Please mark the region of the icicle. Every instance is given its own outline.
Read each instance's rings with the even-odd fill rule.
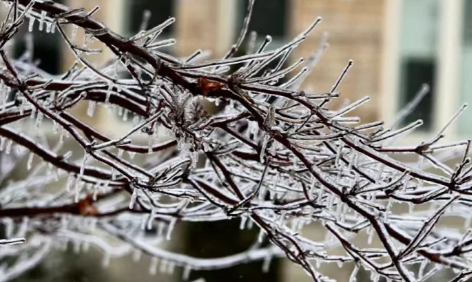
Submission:
[[[84,153],[83,161],[82,162],[80,168],[79,174],[77,178],[78,179],[80,179],[83,175],[85,167],[87,161],[88,155],[87,153]]]
[[[37,111],[36,107],[33,106],[31,110],[30,118],[33,119],[35,118],[36,111]]]
[[[147,224],[147,229],[150,230],[152,229],[152,224],[155,218],[156,213],[155,208],[152,208],[149,217]]]
[[[267,273],[269,271],[272,258],[272,256],[269,252],[264,259],[262,269],[263,273]]]
[[[171,235],[174,228],[177,220],[174,217],[169,223],[167,228],[166,239],[166,240],[170,240],[171,239]]]
[[[134,262],[139,262],[141,257],[142,253],[140,249],[135,249],[133,253],[133,254],[132,258]]]
[[[63,144],[64,143],[65,133],[65,129],[61,127],[59,141],[60,144]]]
[[[2,98],[3,98],[2,106],[2,110],[3,112],[6,108],[8,101],[10,90],[10,89],[7,85],[3,91],[3,93],[4,93]]]
[[[23,217],[21,224],[19,228],[17,236],[20,237],[25,237],[28,228],[29,218],[27,217]]]
[[[46,33],[51,33],[52,26],[52,22],[47,21],[45,22],[46,26]]]
[[[256,134],[258,129],[258,125],[256,121],[249,121],[249,126],[248,130],[250,134],[254,135]]]
[[[56,24],[54,21],[51,25],[51,34],[54,34],[56,29]]]
[[[189,279],[191,270],[192,270],[190,266],[188,265],[187,264],[184,268],[183,275],[183,280],[186,281]]]
[[[136,152],[134,152],[128,151],[129,156],[131,160],[134,159],[134,158],[136,154]]]
[[[97,196],[100,189],[100,183],[96,183],[93,187],[93,201],[96,201],[97,200]]]
[[[1,138],[0,136],[0,151],[3,151],[5,143],[6,138],[2,136]]]
[[[28,157],[27,164],[27,170],[30,170],[31,169],[34,155],[35,154],[31,152]]]
[[[341,143],[338,148],[338,149],[335,160],[335,166],[338,167],[340,166],[340,161],[342,153],[344,147],[344,143]]]
[[[111,258],[109,254],[105,254],[102,262],[102,267],[107,268],[110,264],[110,262]]]
[[[104,182],[102,189],[103,192],[105,193],[109,192],[109,188],[110,180],[108,180]]]
[[[428,264],[428,261],[427,260],[423,260],[420,265],[418,275],[419,278],[422,278],[424,275],[424,271],[426,268]]]
[[[353,270],[348,281],[351,282],[356,282],[357,280],[357,274],[359,269],[357,265],[355,265]]]
[[[343,204],[341,200],[337,200],[338,204],[337,202],[336,210],[336,214],[335,216],[338,221],[340,221],[341,216],[343,207]]]
[[[66,186],[66,191],[68,191],[69,193],[72,184],[74,181],[74,177],[73,175],[69,175]]]
[[[84,37],[83,46],[86,47],[91,40],[92,36],[93,35],[89,33],[85,33]]]
[[[11,140],[10,139],[7,143],[6,149],[5,153],[8,154],[10,154],[13,141]]]
[[[158,270],[162,273],[165,273],[167,268],[167,264],[168,264],[167,260],[163,260],[165,259],[161,260],[160,269]]]
[[[321,185],[321,186],[319,190],[317,200],[318,204],[322,204],[323,198],[324,189],[325,189],[324,185]]]
[[[134,205],[136,201],[137,195],[137,189],[133,189],[133,191],[129,205],[129,209],[133,209]]]
[[[90,247],[90,242],[86,241],[82,244],[82,252],[86,253],[86,251],[87,253]]]
[[[374,233],[374,231],[372,227],[369,231],[371,232],[368,233],[368,237],[367,244],[370,245],[372,244],[375,231]]]
[[[340,260],[338,260],[337,263],[338,268],[342,268],[343,266],[343,262]]]
[[[240,230],[244,230],[246,226],[247,220],[247,216],[241,216],[240,229]]]
[[[153,140],[153,135],[150,135],[148,139],[148,154],[152,154]],[[207,143],[204,143],[204,147],[205,145]]]
[[[157,257],[153,257],[152,256],[149,270],[149,274],[153,276],[155,276],[157,273],[158,259]]]
[[[138,124],[140,121],[138,114],[137,116],[136,114],[133,118],[132,123],[133,127],[138,125]]]
[[[44,116],[42,112],[38,112],[35,123],[35,129],[38,130],[40,126],[43,119],[43,115]]]
[[[159,238],[163,236],[163,231],[165,226],[163,222],[158,222],[157,227],[157,237]]]
[[[370,277],[372,282],[378,282],[379,278],[379,276],[375,271],[371,271],[371,277]]]
[[[78,28],[78,26],[74,24],[72,24],[72,29],[70,41],[73,42],[74,42],[77,34]]]
[[[62,228],[66,229],[69,223],[68,215],[62,215],[61,218],[61,224]]]
[[[116,174],[115,169],[113,166],[111,169],[111,179],[114,180],[116,179]]]
[[[128,119],[128,110],[126,109],[124,109],[122,118],[123,122],[126,122]]]
[[[75,192],[75,198],[74,196],[75,203],[78,203],[80,198],[79,195],[80,197],[80,191],[82,190],[84,183],[82,182],[80,182],[80,178],[78,178],[76,179]]]
[[[107,107],[111,112],[112,110],[112,108],[109,102],[110,100],[111,92],[111,88],[112,90],[113,85],[114,84],[110,83],[108,85],[108,90],[106,92],[105,102],[104,102]]]
[[[262,146],[261,144],[260,158],[260,162],[263,163],[264,163],[265,152],[267,147],[267,145],[269,141],[270,137],[269,135],[265,135],[263,139]]]
[[[191,161],[190,166],[193,170],[194,169],[197,167],[198,159],[198,153],[196,152],[188,152],[190,151],[186,152],[189,154],[190,160]]]
[[[89,101],[87,110],[87,114],[89,117],[93,117],[95,110],[96,106],[96,102],[94,101]]]
[[[59,174],[59,169],[54,169],[52,172],[52,176],[55,181],[59,181],[59,177],[58,172]]]
[[[23,115],[24,113],[26,103],[23,99],[22,97],[17,98],[20,100],[19,111],[20,109],[20,115]]]
[[[58,131],[58,124],[55,120],[51,120],[53,121],[53,134],[56,135],[57,135]]]
[[[141,230],[145,231],[146,229],[148,218],[148,216],[146,215],[144,215],[142,220],[141,223]]]
[[[130,58],[127,56],[125,56],[124,61],[123,63],[125,67],[128,67],[130,63]]]
[[[278,226],[284,226],[285,224],[284,222],[286,218],[286,214],[287,212],[286,210],[282,210],[280,214],[279,221],[277,222]]]
[[[11,219],[8,219],[8,222],[4,221],[5,231],[5,237],[8,238],[12,236],[13,232],[13,223]]]
[[[247,225],[248,229],[252,229],[253,225],[254,225],[254,221],[250,220],[249,220]]]
[[[76,241],[75,241],[73,245],[74,245],[73,250],[73,251],[75,254],[79,254],[80,252],[81,245],[80,242]]]
[[[117,157],[118,156],[120,158],[123,156],[124,150],[120,149],[118,149]]]
[[[393,204],[393,199],[391,198],[389,198],[388,201],[385,212],[384,213],[384,218],[385,220],[388,216],[390,212],[391,208]]]
[[[31,15],[30,14],[29,21],[28,30],[29,32],[33,32],[35,18]]]
[[[43,29],[45,19],[46,11],[41,11],[39,23],[39,31],[42,31]]]
[[[0,89],[1,99],[3,100],[7,98],[7,92],[4,90],[6,90],[6,86],[3,80],[0,80]]]
[[[261,243],[263,242],[264,236],[265,234],[262,228],[261,227],[258,237],[258,242]]]

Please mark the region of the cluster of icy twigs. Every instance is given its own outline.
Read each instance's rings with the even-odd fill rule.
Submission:
[[[337,89],[352,64],[351,60],[327,93],[310,93],[297,90],[328,46],[324,39],[318,51],[305,62],[301,59],[288,64],[291,53],[312,31],[321,19],[316,20],[308,29],[282,47],[269,49],[270,36],[259,46],[255,46],[255,32],[245,41],[253,3],[249,3],[243,28],[236,42],[222,59],[208,60],[200,50],[186,58],[177,58],[160,52],[162,47],[174,44],[174,40],[160,40],[160,32],[174,22],[173,17],[157,27],[147,28],[144,20],[141,31],[128,39],[116,34],[94,19],[96,10],[71,9],[51,1],[3,0],[7,14],[0,31],[0,140],[1,158],[0,218],[7,238],[26,238],[26,243],[0,247],[0,259],[11,258],[0,266],[0,281],[8,280],[35,266],[53,249],[70,241],[83,250],[92,244],[104,251],[106,259],[136,251],[152,255],[151,274],[158,266],[167,273],[179,267],[187,277],[191,270],[211,270],[263,259],[266,269],[273,257],[285,257],[298,264],[316,281],[332,281],[322,273],[321,263],[330,262],[354,266],[350,281],[354,281],[361,266],[371,272],[373,282],[383,277],[389,281],[424,281],[448,268],[457,272],[452,281],[464,281],[472,272],[470,224],[472,200],[472,167],[468,157],[470,141],[441,144],[444,131],[465,110],[465,105],[432,140],[408,147],[395,146],[395,142],[421,125],[421,120],[401,128],[402,121],[427,92],[426,86],[390,126],[379,122],[361,124],[358,118],[346,115],[367,102],[367,97],[335,110],[329,103],[338,97]],[[243,228],[254,225],[261,230],[258,240],[247,252],[220,258],[202,259],[164,250],[161,245],[171,237],[173,227],[180,222],[219,221],[238,217]],[[60,34],[77,61],[66,73],[54,76],[36,68],[29,49],[18,59],[11,58],[5,51],[23,23],[42,32]],[[104,104],[110,110],[118,110],[124,118],[132,113],[134,128],[119,138],[107,136],[67,111],[81,101],[89,102],[88,115],[93,116],[97,104]],[[23,158],[29,171],[19,182],[4,181]],[[315,224],[325,240],[316,241],[303,236],[302,229]],[[76,142],[84,153],[60,152],[65,139]],[[103,65],[92,64],[90,57],[101,56],[106,48],[114,57]],[[451,229],[438,224],[441,218],[454,218],[462,224]],[[49,147],[45,129],[49,125],[58,137],[56,145]],[[417,163],[402,163],[394,157],[399,154],[417,156]],[[205,100],[223,104],[213,113],[203,106]],[[243,42],[248,42],[246,55],[234,56]],[[408,213],[394,210],[403,203],[410,206]],[[148,146],[134,142],[136,135],[147,139]],[[76,39],[78,27],[85,32],[84,41]],[[336,246],[343,249],[341,255],[332,255],[331,249]],[[53,188],[50,183],[58,180],[67,187]],[[91,42],[101,42],[102,49],[90,49]],[[156,230],[157,235],[146,235],[147,228]],[[444,163],[448,160],[459,164],[452,168]],[[33,124],[38,130],[25,130],[27,124]],[[145,159],[141,163],[132,158],[136,154]],[[35,159],[41,161],[31,170]],[[18,241],[0,241],[1,245]]]

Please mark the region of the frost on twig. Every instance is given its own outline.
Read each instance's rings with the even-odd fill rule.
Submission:
[[[11,245],[20,244],[25,242],[25,239],[23,238],[15,238],[11,239],[0,239],[0,245],[2,245],[6,246]]]
[[[69,241],[85,245],[94,245],[104,252],[104,266],[113,258],[133,253],[137,260],[141,252],[152,256],[150,274],[181,268],[186,279],[193,270],[212,270],[262,260],[265,270],[273,257],[285,257],[302,267],[314,281],[330,281],[323,272],[322,262],[355,265],[349,281],[355,281],[358,270],[364,268],[371,272],[373,282],[383,277],[389,281],[423,281],[449,268],[459,273],[452,281],[460,281],[470,276],[472,255],[470,231],[472,194],[472,169],[469,156],[470,140],[444,143],[444,132],[466,107],[461,108],[431,141],[399,147],[394,143],[423,124],[420,120],[400,128],[401,123],[427,92],[426,86],[389,127],[380,121],[364,124],[350,113],[369,101],[368,96],[339,109],[329,108],[329,102],[340,97],[339,86],[354,66],[352,59],[325,93],[307,93],[300,87],[327,48],[326,35],[313,56],[283,67],[290,55],[315,29],[322,19],[317,19],[301,34],[280,48],[265,50],[272,39],[268,36],[262,45],[241,56],[235,56],[245,38],[254,0],[249,2],[244,27],[235,43],[223,58],[206,60],[201,49],[184,59],[161,53],[160,48],[173,44],[175,40],[161,40],[159,34],[176,20],[172,18],[156,27],[143,26],[139,33],[128,38],[118,35],[93,18],[95,10],[71,9],[51,1],[3,0],[9,14],[0,27],[0,47],[13,39],[21,25],[60,35],[77,61],[70,69],[58,76],[50,75],[31,64],[27,55],[15,60],[0,48],[0,178],[0,221],[9,238],[27,238],[24,244],[0,247],[0,257],[20,258],[15,263],[1,266],[0,275],[5,280],[12,279],[41,261],[47,253]],[[161,247],[172,237],[174,227],[183,222],[220,221],[241,218],[241,230],[253,225],[260,230],[259,242],[245,252],[218,258],[200,258],[172,252]],[[94,117],[97,105],[104,104],[110,109],[117,109],[125,120],[132,114],[133,128],[121,136],[108,136],[67,111],[81,100],[89,103],[87,114]],[[88,48],[90,41],[100,41],[114,56],[104,65],[95,65],[89,57],[102,54],[104,50]],[[463,218],[463,226],[446,229],[441,223],[443,218]],[[24,176],[15,182],[7,181],[13,168],[25,165]],[[207,111],[202,105],[203,100],[222,103],[222,110],[216,113]],[[304,231],[316,222],[323,239],[310,238]],[[74,143],[80,150],[63,152],[65,141]],[[51,146],[45,132],[48,125],[57,140]],[[415,163],[401,162],[400,154],[418,157]],[[87,34],[84,43],[74,39],[79,28]],[[332,255],[334,246],[344,249],[342,255]],[[146,145],[134,141],[138,137],[144,138]],[[50,184],[58,181],[62,185],[52,189]],[[457,164],[451,168],[451,155]],[[149,237],[148,228],[157,231]],[[250,46],[256,41],[252,32]],[[371,248],[374,238],[379,245]],[[27,260],[24,253],[34,253]]]

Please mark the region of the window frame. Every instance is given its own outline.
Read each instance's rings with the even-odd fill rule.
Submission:
[[[462,10],[465,0],[457,1],[439,1],[439,14],[436,63],[437,67],[435,87],[435,92],[433,98],[433,116],[430,130],[422,132],[415,132],[400,140],[398,144],[418,144],[422,141],[430,140],[436,134],[448,123],[460,107],[459,82],[460,60],[462,36],[462,25],[463,19]],[[382,40],[383,48],[381,90],[379,102],[380,116],[387,126],[392,122],[398,110],[401,101],[400,92],[401,64],[401,37],[403,3],[408,0],[385,0],[384,11],[384,36]],[[445,140],[455,140],[458,136],[458,123],[452,123],[445,132]]]
[[[130,36],[134,35],[131,31],[132,24],[131,19],[133,10],[131,6],[135,0],[124,0],[123,6],[125,7],[123,11],[125,21],[123,21],[122,31],[126,36]],[[159,40],[165,40],[177,37],[176,36],[176,30],[175,25],[169,32],[165,32],[159,35]],[[175,54],[175,45],[163,47],[158,50],[166,53]],[[177,0],[171,0],[171,13],[175,14],[178,5]],[[153,28],[155,26],[148,26],[147,29]],[[149,1],[160,1],[158,0],[146,0]],[[170,18],[174,15],[169,15]],[[152,18],[152,13],[151,16]]]

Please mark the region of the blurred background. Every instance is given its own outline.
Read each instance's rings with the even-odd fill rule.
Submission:
[[[463,102],[472,102],[472,80],[468,77],[472,72],[472,0],[256,0],[249,29],[257,31],[259,43],[268,35],[272,36],[271,48],[277,48],[303,31],[320,15],[324,21],[311,36],[291,55],[292,62],[301,57],[307,58],[318,50],[321,38],[327,35],[330,47],[303,85],[304,89],[313,92],[326,92],[330,89],[349,60],[354,59],[354,65],[339,89],[341,95],[338,106],[368,95],[372,100],[355,113],[366,122],[381,119],[389,123],[400,109],[414,97],[424,82],[431,86],[431,93],[424,98],[417,109],[405,123],[420,118],[425,122],[419,131],[400,141],[417,144],[444,126]],[[88,11],[98,4],[101,8],[94,16],[122,36],[131,36],[139,31],[144,12],[151,11],[149,27],[154,27],[170,17],[176,17],[177,21],[162,34],[163,38],[176,38],[178,43],[165,50],[174,56],[186,57],[198,49],[211,51],[211,57],[220,58],[235,41],[241,28],[248,0],[64,0],[57,1],[75,8],[83,7]],[[181,281],[181,274],[152,276],[148,274],[149,258],[144,257],[137,263],[128,258],[112,260],[107,268],[100,267],[101,254],[92,250],[86,253],[73,252],[72,247],[64,253],[54,254],[39,267],[25,274],[15,281]],[[228,222],[179,227],[179,235],[174,238],[173,247],[186,253],[202,257],[213,257],[243,250],[249,246],[258,233],[257,229],[239,231],[239,222]],[[268,273],[261,273],[262,263],[209,273],[192,273],[191,278],[205,277],[206,281],[310,281],[303,271],[286,260],[277,260],[272,262]],[[52,74],[57,74],[69,68],[74,60],[73,55],[61,41],[58,35],[41,32],[36,28],[33,34],[35,58],[43,69]],[[85,106],[74,110],[95,127],[114,135],[130,126],[131,120],[126,121],[103,110],[96,113],[93,119],[86,117]],[[470,138],[472,111],[466,111],[458,122],[449,128],[447,139]],[[16,56],[21,55],[28,41],[19,33],[10,49]],[[336,274],[340,281],[347,281],[349,267],[342,271],[335,266],[325,270],[328,275]],[[306,232],[308,237],[320,236],[314,227]],[[96,63],[105,62],[107,55],[95,58]],[[21,33],[27,34],[27,23]]]

